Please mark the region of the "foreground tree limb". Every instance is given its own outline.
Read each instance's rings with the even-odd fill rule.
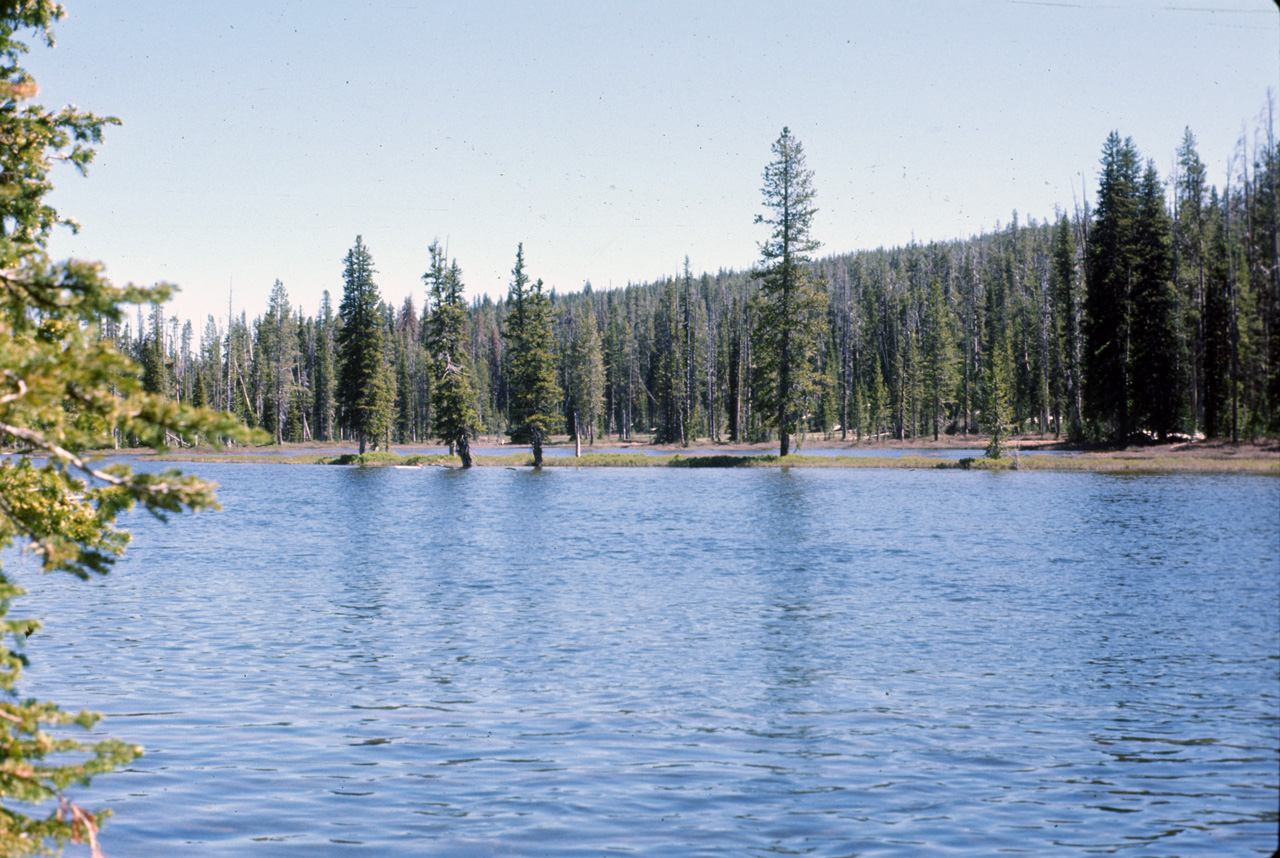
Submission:
[[[105,126],[117,121],[69,108],[53,111],[28,103],[37,91],[33,80],[17,63],[27,47],[14,37],[20,29],[30,29],[52,46],[51,24],[64,14],[61,6],[44,0],[26,0],[0,8],[0,452],[0,549],[16,543],[40,556],[44,572],[66,571],[83,578],[106,572],[128,543],[128,534],[113,524],[121,512],[139,504],[162,519],[167,513],[216,507],[213,484],[175,471],[138,475],[122,464],[97,464],[88,451],[110,447],[117,436],[163,452],[171,438],[187,445],[198,438],[250,440],[256,437],[228,415],[188,407],[142,391],[138,367],[100,333],[100,325],[123,319],[122,304],[164,301],[172,287],[116,287],[103,276],[101,264],[78,261],[51,262],[45,249],[52,228],[72,225],[43,200],[51,186],[47,176],[54,162],[69,162],[83,173]],[[55,852],[68,842],[87,842],[94,856],[102,855],[97,834],[106,812],[92,813],[71,802],[64,790],[138,757],[142,748],[113,739],[87,743],[71,737],[70,728],[90,729],[99,718],[91,712],[68,713],[53,703],[22,699],[19,693],[25,639],[40,627],[34,619],[6,619],[12,600],[25,592],[0,571],[0,813],[0,853],[8,856]],[[35,807],[51,800],[56,806],[42,815]]]

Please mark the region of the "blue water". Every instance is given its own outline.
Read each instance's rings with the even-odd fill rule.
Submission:
[[[222,512],[159,522],[133,514],[134,546],[110,576],[88,583],[21,572],[30,594],[13,611],[46,620],[31,641],[23,692],[105,712],[104,732],[147,746],[146,757],[71,794],[79,803],[115,810],[102,835],[107,855],[759,856],[1038,855],[1269,855],[1276,848],[1280,769],[1280,480],[1252,477],[834,470],[518,469],[368,469],[201,464],[197,470],[221,483]]]

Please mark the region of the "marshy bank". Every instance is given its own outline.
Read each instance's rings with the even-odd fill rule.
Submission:
[[[964,446],[942,444],[930,447],[883,446],[809,445],[808,451],[783,457],[763,451],[759,445],[709,445],[680,449],[638,445],[602,447],[602,451],[573,456],[571,447],[550,447],[542,467],[687,468],[787,468],[1022,470],[1109,473],[1250,473],[1280,476],[1280,443],[1239,444],[1209,443],[1157,445],[1111,449],[1072,450],[1050,443],[1012,445],[1000,459],[983,457],[975,439]],[[325,448],[283,445],[264,448],[206,449],[180,450],[146,458],[174,462],[262,463],[296,465],[335,465],[373,467],[461,467],[460,459],[444,450],[404,445],[399,451],[373,451],[361,455],[336,445]],[[479,467],[532,468],[533,456],[525,447],[477,447],[472,461]]]

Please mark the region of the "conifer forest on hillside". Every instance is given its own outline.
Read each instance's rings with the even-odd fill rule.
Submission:
[[[1130,140],[1114,132],[1103,142],[1096,185],[1081,202],[1043,222],[1017,214],[987,234],[947,242],[817,255],[843,239],[809,234],[809,219],[821,200],[821,182],[805,166],[801,144],[784,129],[765,172],[762,261],[756,270],[695,274],[687,257],[678,275],[607,291],[556,292],[536,279],[537,263],[514,246],[510,295],[464,302],[462,268],[435,244],[424,252],[423,292],[398,298],[379,293],[375,253],[358,236],[342,268],[342,295],[326,296],[314,315],[290,302],[285,283],[276,282],[265,313],[206,319],[198,338],[191,322],[165,316],[159,305],[133,324],[105,321],[103,333],[139,361],[147,391],[229,412],[283,441],[358,440],[375,448],[434,439],[465,450],[468,437],[503,434],[538,446],[556,430],[582,438],[651,436],[655,443],[760,441],[808,434],[848,440],[937,438],[942,434],[1033,432],[1080,442],[1120,443],[1186,437],[1250,438],[1280,433],[1280,156],[1270,98],[1254,128],[1240,138],[1226,184],[1213,184],[1189,128],[1178,145],[1175,171],[1163,177]]]

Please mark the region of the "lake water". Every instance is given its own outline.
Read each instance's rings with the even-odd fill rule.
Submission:
[[[71,796],[116,811],[102,833],[108,856],[488,856],[1041,855],[1266,856],[1276,849],[1280,772],[1280,479],[1252,477],[836,470],[504,469],[394,469],[208,464],[195,469],[221,483],[224,511],[157,523],[145,514],[129,517],[136,541],[110,576],[91,582],[19,573],[30,593],[12,612],[46,619],[31,641],[24,693],[105,712],[104,732],[147,746],[146,756]]]

